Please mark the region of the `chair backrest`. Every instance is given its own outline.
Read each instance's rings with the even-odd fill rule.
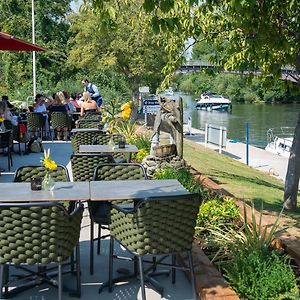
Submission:
[[[115,161],[111,155],[101,154],[80,153],[76,153],[76,154],[71,155],[71,165],[73,177],[73,181],[92,181],[93,179],[94,169],[95,171],[96,166],[102,163],[111,163]]]
[[[133,163],[112,163],[108,164],[102,163],[104,164],[99,164],[95,169],[93,179],[94,181],[103,180],[132,180],[147,179],[147,176],[144,168],[141,164]]]
[[[32,202],[30,203],[0,203],[0,264],[11,263],[16,265],[41,263],[46,264],[52,262],[61,262],[66,260],[71,254],[79,238],[81,221],[83,210],[82,204],[70,215],[61,204],[52,202]]]
[[[97,120],[83,119],[78,121],[78,128],[93,128],[102,129],[104,125],[103,123]]]
[[[0,147],[2,148],[11,147],[12,145],[13,140],[12,137],[12,130],[5,130],[7,131],[0,132]]]
[[[33,165],[29,166],[22,166],[18,168],[15,172],[14,178],[14,182],[29,182],[33,179],[43,179],[45,176],[47,169],[42,166]],[[65,182],[70,181],[68,171],[65,166],[61,165],[58,165],[57,169],[55,171],[51,171],[51,175],[54,180],[57,181],[61,181]]]
[[[82,145],[91,145],[93,141],[94,136],[98,135],[99,134],[99,130],[96,130],[94,131],[78,132],[74,134],[74,135],[71,140],[72,147],[73,151],[73,153],[78,153],[79,151],[79,146]]]
[[[120,140],[124,140],[124,137],[122,135],[118,134],[99,134],[95,136],[94,137],[92,143],[94,145],[101,145],[108,144],[108,143],[112,137],[114,142],[115,143],[117,144]]]
[[[42,128],[44,126],[45,122],[45,120],[42,113],[36,112],[29,112],[27,116],[27,126],[30,128]]]
[[[81,120],[91,120],[100,121],[102,120],[102,116],[101,112],[90,112],[86,111],[84,115],[79,118]]]
[[[189,195],[158,197],[136,200],[137,206],[131,211],[123,210],[114,205],[110,211],[110,222],[109,227],[111,235],[121,242],[127,249],[140,255],[149,254],[166,254],[191,250],[193,238],[195,230],[196,219],[201,201],[201,194],[187,194]]]
[[[67,113],[65,112],[52,112],[51,115],[51,124],[53,129],[62,128],[69,128],[71,125],[71,119]]]

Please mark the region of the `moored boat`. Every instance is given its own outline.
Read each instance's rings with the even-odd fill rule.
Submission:
[[[219,95],[211,93],[203,93],[205,94],[201,94],[201,98],[197,101],[196,108],[196,109],[203,110],[208,110],[229,111],[233,108],[232,107],[231,101],[227,98],[226,98],[221,95]]]
[[[285,157],[289,157],[292,146],[293,141],[293,137],[291,132],[292,128],[288,127],[281,127],[280,129],[280,133],[276,134],[274,128],[270,128],[267,133],[268,144],[265,148],[266,151],[274,153]]]

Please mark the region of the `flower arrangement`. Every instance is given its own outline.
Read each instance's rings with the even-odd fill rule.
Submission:
[[[46,150],[44,150],[44,156],[41,160],[42,165],[45,167],[46,171],[45,176],[42,182],[42,188],[45,190],[49,190],[49,191],[53,190],[55,182],[54,181],[50,174],[52,170],[53,171],[55,171],[57,169],[57,165],[55,161],[51,159],[50,153],[50,149]]]

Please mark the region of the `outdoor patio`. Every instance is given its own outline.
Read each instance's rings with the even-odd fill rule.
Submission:
[[[81,229],[80,243],[81,259],[81,276],[82,292],[81,299],[107,299],[105,300],[116,299],[128,300],[131,299],[141,299],[139,280],[134,280],[125,285],[122,284],[114,287],[112,293],[109,293],[106,288],[100,295],[98,292],[99,286],[108,279],[108,252],[109,240],[107,239],[101,242],[101,255],[95,255],[95,267],[93,277],[89,273],[89,221],[88,210],[85,208]],[[182,271],[177,271],[177,277],[176,284],[172,286],[171,277],[161,276],[157,278],[165,289],[163,298],[150,287],[146,287],[146,295],[148,300],[164,299],[185,300],[192,299],[192,287]],[[66,165],[71,175],[69,160],[72,151],[70,142],[55,142],[47,141],[42,143],[45,149],[51,148],[51,156],[57,163]],[[13,157],[13,166],[10,172],[2,172],[0,178],[0,182],[8,182],[12,181],[14,172],[19,166],[28,165],[40,165],[40,159],[44,153],[31,153],[28,155],[20,155],[14,152]],[[44,284],[21,293],[12,299],[44,300],[57,298],[57,289]],[[63,277],[63,284],[68,287],[72,288],[75,284],[75,277],[68,274]],[[115,269],[120,268],[131,268],[131,263],[120,261],[119,260],[114,263]],[[1,154],[0,159],[0,165],[3,169],[7,167],[7,157]],[[117,245],[115,250],[120,256],[125,256],[126,252]],[[73,299],[67,293],[63,293],[63,299]]]

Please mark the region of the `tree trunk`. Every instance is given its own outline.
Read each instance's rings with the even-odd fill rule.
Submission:
[[[288,163],[288,167],[285,181],[284,202],[284,207],[289,210],[295,210],[297,206],[297,197],[299,184],[300,172],[300,114],[299,112],[298,117],[297,125],[295,129],[292,147]]]

